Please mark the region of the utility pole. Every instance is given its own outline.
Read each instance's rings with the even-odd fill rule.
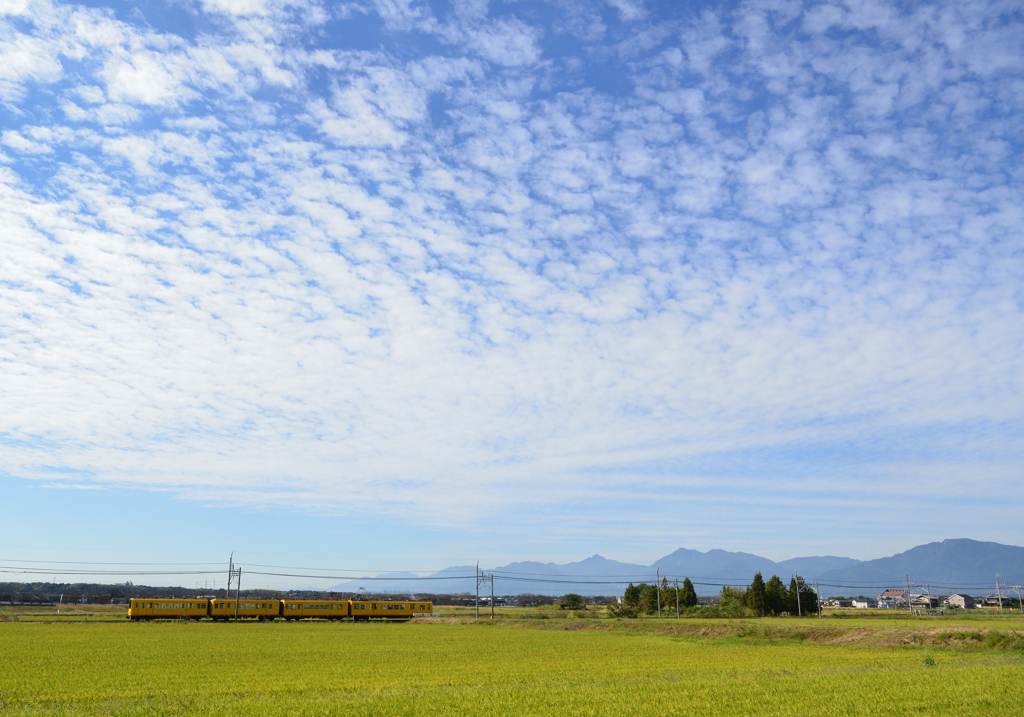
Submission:
[[[802,612],[800,600],[800,578],[798,574],[794,572],[796,589],[796,593],[798,610],[798,617],[802,617]]]
[[[479,619],[479,587],[480,583],[479,564],[479,560],[476,565],[476,590],[475,613],[475,617]]]
[[[910,593],[910,585],[909,574],[907,574],[905,580],[905,598],[907,602],[908,608],[908,613],[912,614],[912,607]]]
[[[679,611],[679,594],[678,581],[677,577],[674,581],[675,592],[676,602],[676,616],[678,620],[680,616]]]
[[[1020,585],[1015,585],[1013,586],[1008,586],[1007,585],[1008,589],[1012,589],[1016,591],[1018,595],[1018,602],[1019,608],[1021,613],[1024,613],[1024,601],[1021,594],[1022,586]]]
[[[1000,578],[999,574],[996,574],[996,590],[999,602],[999,609],[1001,614],[1003,611],[1003,606],[1001,592],[1000,582],[999,578]]]
[[[818,610],[818,617],[821,618],[821,602],[819,586],[817,580],[815,583],[815,588]]]
[[[238,621],[239,601],[240,584],[241,574],[241,568],[239,567],[236,571],[236,581],[235,588],[236,586],[235,603],[235,620]]]
[[[657,590],[658,614],[659,619],[661,616],[660,593],[660,566],[657,570],[656,586]]]
[[[233,576],[234,572],[233,557],[233,553],[232,551],[229,561],[228,580],[225,597],[230,600],[230,593],[231,583]]]
[[[491,600],[491,614],[490,619],[493,620],[494,618],[494,577],[493,572],[490,576]]]

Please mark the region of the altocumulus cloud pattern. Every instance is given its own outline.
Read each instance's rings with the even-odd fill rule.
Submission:
[[[614,532],[641,511],[655,531],[688,506],[691,531],[735,521],[755,526],[801,510],[834,528],[885,520],[912,503],[932,505],[931,520],[966,520],[1010,526],[1021,506],[1024,318],[1024,20],[1018,2],[828,3],[755,0],[734,5],[615,1],[294,3],[254,0],[191,0],[104,5],[2,0],[0,31],[0,450],[7,475],[85,487],[122,486],[167,490],[191,499],[400,517],[425,524],[458,525],[468,517],[559,516],[565,530]],[[998,501],[971,497],[978,483],[1004,486]]]

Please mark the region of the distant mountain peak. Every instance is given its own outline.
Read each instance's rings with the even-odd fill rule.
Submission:
[[[713,549],[703,552],[681,547],[648,566],[620,562],[595,554],[579,561],[562,564],[524,561],[487,569],[505,582],[512,594],[529,592],[556,595],[572,592],[591,595],[620,595],[628,582],[652,582],[658,570],[670,579],[690,577],[694,583],[747,585],[757,571],[766,579],[774,573],[787,581],[795,573],[810,581],[819,580],[824,594],[845,594],[854,589],[869,594],[874,587],[901,585],[907,573],[919,585],[929,582],[933,591],[965,591],[960,586],[977,586],[973,593],[984,592],[984,586],[994,582],[996,572],[1006,584],[1024,582],[1024,548],[964,538],[955,538],[921,545],[890,557],[867,561],[835,556],[799,557],[777,562],[749,553]],[[360,586],[369,590],[453,593],[471,593],[474,589],[474,565],[445,568],[433,575],[459,578],[436,583],[411,581],[406,585],[399,581],[382,581],[374,585],[373,578],[364,577],[334,586],[335,591],[353,591]],[[391,573],[397,577],[413,574]]]

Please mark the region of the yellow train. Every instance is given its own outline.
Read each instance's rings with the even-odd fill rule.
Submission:
[[[406,620],[417,617],[434,615],[432,601],[327,600],[285,600],[251,599],[239,600],[236,611],[236,601],[231,599],[175,598],[154,599],[150,598],[131,598],[127,619],[136,620],[169,619],[195,619],[210,618],[215,621],[239,618],[262,620],[283,619],[288,620],[311,619],[339,620],[343,619],[362,620],[378,619],[391,620]]]

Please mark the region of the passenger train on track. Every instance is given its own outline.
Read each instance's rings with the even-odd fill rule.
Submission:
[[[277,619],[291,620],[308,619],[343,620],[407,620],[414,617],[437,616],[433,611],[433,603],[429,601],[328,600],[289,600],[245,599],[236,601],[231,599],[179,598],[166,599],[132,598],[128,613],[129,620],[182,619],[196,620],[207,618],[217,621],[240,619],[270,620]]]

